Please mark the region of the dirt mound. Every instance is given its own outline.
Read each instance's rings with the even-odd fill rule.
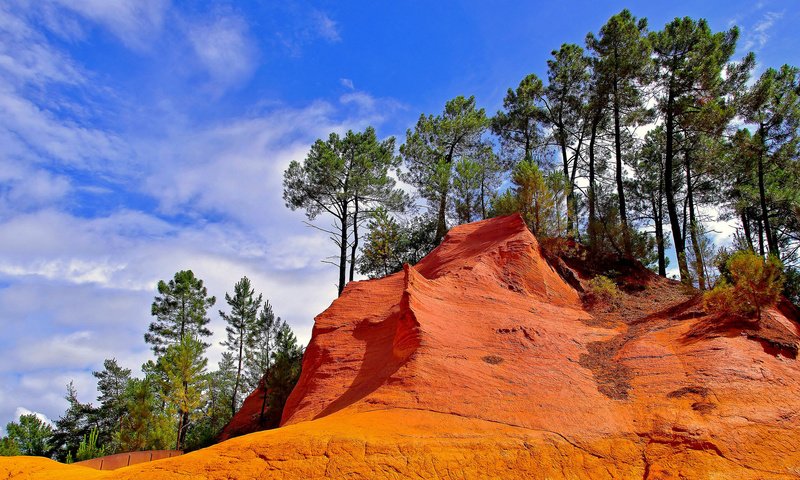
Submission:
[[[87,472],[40,459],[0,460],[0,475],[23,478],[323,478],[710,478],[797,478],[800,469],[800,368],[789,352],[800,343],[796,312],[790,308],[770,309],[763,322],[737,326],[704,314],[697,298],[676,283],[636,269],[619,277],[625,294],[617,307],[585,308],[579,290],[583,281],[580,264],[551,266],[518,215],[455,227],[438,248],[417,265],[384,279],[349,283],[342,296],[318,317],[305,355],[301,379],[287,402],[280,429],[245,435],[181,457],[109,472]]]

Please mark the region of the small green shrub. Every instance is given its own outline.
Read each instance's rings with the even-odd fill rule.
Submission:
[[[86,435],[81,442],[76,453],[76,461],[82,461],[105,456],[107,452],[105,447],[100,447],[97,445],[98,435],[98,431],[95,427],[89,434],[87,439]]]
[[[776,303],[780,296],[783,286],[782,266],[780,261],[771,255],[767,260],[751,251],[739,251],[730,256],[727,260],[723,274],[717,286],[704,294],[704,307],[707,312],[742,316],[747,317],[754,315],[760,319],[761,311],[766,307]],[[733,284],[727,281],[728,276]]]
[[[2,437],[0,440],[0,456],[16,456],[22,454],[16,442],[12,438],[8,437]]]
[[[703,300],[705,312],[712,312],[721,314],[726,316],[731,315],[743,315],[746,313],[741,311],[741,303],[736,301],[735,289],[723,277],[713,289],[704,293]]]
[[[587,296],[592,303],[596,303],[617,304],[621,298],[622,294],[614,281],[608,277],[600,275],[591,279],[588,283]]]

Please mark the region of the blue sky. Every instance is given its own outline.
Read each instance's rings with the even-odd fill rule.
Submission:
[[[156,283],[187,267],[193,269],[220,300],[240,276],[247,275],[306,342],[315,316],[334,299],[336,272],[319,261],[331,248],[324,237],[302,225],[303,214],[286,210],[281,199],[281,174],[291,160],[303,158],[311,142],[331,132],[374,125],[382,136],[397,135],[400,142],[421,112],[437,113],[452,96],[473,94],[488,112],[496,111],[506,90],[531,71],[544,77],[548,53],[564,42],[582,42],[587,31],[596,31],[609,16],[627,6],[656,29],[675,16],[705,17],[716,31],[737,24],[741,29],[740,52],[755,50],[760,69],[785,63],[798,64],[800,9],[795,1],[622,2],[256,2],[185,2],[162,0],[6,0],[0,4],[0,363],[0,427],[23,411],[35,411],[55,419],[63,412],[65,384],[73,379],[83,400],[93,400],[96,393],[90,372],[111,356],[135,370],[150,356],[142,340]],[[224,329],[215,309],[212,322],[218,344]],[[212,364],[219,358],[219,345],[211,349]]]

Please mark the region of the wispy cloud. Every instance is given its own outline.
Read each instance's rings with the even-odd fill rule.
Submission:
[[[121,40],[127,47],[137,50],[147,50],[162,29],[170,2],[165,0],[49,0],[53,3],[84,18],[88,19],[104,27]]]
[[[765,13],[758,22],[751,27],[745,30],[743,49],[746,51],[758,51],[766,45],[770,37],[771,31],[776,22],[780,20],[784,16],[784,12],[779,12],[771,11]]]
[[[257,65],[257,49],[254,42],[249,37],[247,21],[237,15],[229,14],[216,17],[207,21],[196,21],[187,25],[187,35],[195,54],[211,78],[216,87],[223,89],[240,84],[250,78]]]
[[[255,110],[228,114],[213,120],[194,120],[177,104],[155,101],[128,109],[119,107],[133,102],[124,93],[102,84],[21,17],[0,16],[6,31],[17,31],[0,68],[0,183],[0,320],[4,326],[0,345],[0,423],[12,419],[18,407],[57,418],[66,406],[63,396],[66,383],[75,379],[82,401],[92,401],[96,393],[91,371],[101,368],[104,358],[117,357],[123,365],[135,369],[151,355],[141,338],[150,320],[149,307],[157,280],[170,278],[177,270],[191,268],[219,298],[244,274],[271,300],[276,312],[291,324],[303,343],[309,339],[314,316],[327,307],[336,294],[333,271],[320,262],[330,244],[323,234],[302,226],[303,213],[286,210],[282,200],[282,173],[291,160],[302,160],[315,138],[379,123],[399,103],[354,90],[339,99],[311,101],[295,107],[271,99]],[[216,84],[226,87],[245,81],[252,72],[254,55],[247,25],[233,14],[185,24],[185,45]],[[60,88],[87,85],[97,89],[102,109],[95,110],[80,97],[61,96]],[[218,361],[224,334],[223,321],[212,313],[211,363]],[[83,195],[102,196],[103,213],[74,211]],[[91,111],[85,115],[64,114],[63,106],[71,101]],[[144,203],[126,201],[126,192],[148,199]],[[106,196],[120,202],[118,206],[106,203]]]
[[[317,33],[320,37],[330,42],[337,42],[342,41],[337,23],[333,20],[325,13],[318,10],[313,10],[311,13],[312,20]]]
[[[347,78],[340,78],[339,83],[344,87],[350,90],[355,90],[355,88],[354,84],[352,80]]]

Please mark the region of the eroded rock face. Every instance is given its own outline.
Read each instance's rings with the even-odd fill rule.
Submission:
[[[772,309],[762,322],[734,323],[705,315],[694,298],[674,282],[641,271],[622,308],[601,313],[585,310],[578,293],[544,260],[537,241],[514,215],[452,228],[442,245],[417,265],[384,279],[350,283],[333,305],[317,317],[299,383],[288,400],[280,429],[247,435],[182,457],[105,474],[79,471],[42,460],[0,461],[0,472],[32,477],[185,478],[186,474],[212,478],[484,478],[795,478],[800,475],[800,371],[795,359],[800,331],[793,308]]]

